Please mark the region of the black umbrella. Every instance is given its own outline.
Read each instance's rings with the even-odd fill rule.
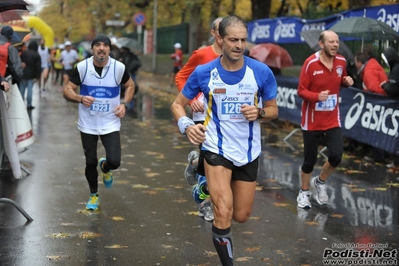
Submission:
[[[334,31],[340,36],[360,38],[368,40],[399,40],[399,34],[393,29],[385,23],[371,18],[365,17],[351,17],[339,21],[330,28],[330,30]]]
[[[27,7],[29,4],[22,0],[0,0],[0,12],[4,12],[4,11],[20,9],[21,10],[28,10]]]

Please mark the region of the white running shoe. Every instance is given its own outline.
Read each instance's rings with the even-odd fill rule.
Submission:
[[[199,211],[199,216],[204,218],[204,220],[208,221],[212,221],[214,220],[214,216],[212,208],[211,203],[210,201],[204,201],[204,202],[200,204]]]
[[[197,184],[196,171],[196,167],[193,167],[192,163],[194,160],[199,158],[199,152],[195,150],[192,150],[188,155],[188,163],[185,169],[184,174],[186,181],[192,186],[196,184]]]
[[[326,205],[328,202],[329,198],[327,192],[327,188],[325,184],[321,184],[317,182],[317,180],[318,176],[314,177],[313,177],[310,183],[311,183],[311,185],[315,191],[317,193],[314,193],[314,197],[319,204],[322,205]]]
[[[297,199],[298,207],[304,209],[310,209],[312,207],[310,201],[310,197],[312,194],[312,192],[308,191],[303,191],[301,189],[297,197]]]

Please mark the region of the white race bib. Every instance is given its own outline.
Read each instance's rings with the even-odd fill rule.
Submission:
[[[330,111],[334,110],[337,104],[337,95],[335,94],[331,95],[330,94],[326,100],[321,102],[317,102],[316,105],[315,110],[318,111]]]
[[[252,95],[237,95],[233,96],[222,96],[218,97],[218,116],[220,120],[246,120],[242,113],[240,112],[242,104],[254,105],[254,96]]]
[[[104,116],[111,112],[110,107],[109,99],[96,99],[96,101],[92,103],[91,107],[90,108],[90,114],[93,115]]]

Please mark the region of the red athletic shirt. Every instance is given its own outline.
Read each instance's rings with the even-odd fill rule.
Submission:
[[[300,73],[298,88],[298,96],[303,99],[301,112],[302,118],[301,125],[302,129],[311,131],[318,130],[325,130],[341,126],[339,112],[339,97],[340,89],[343,85],[342,81],[343,77],[347,76],[346,67],[346,61],[344,57],[337,54],[334,59],[332,70],[328,69],[320,60],[318,51],[305,60]],[[329,90],[329,99],[323,102],[319,102],[318,95],[323,90]]]
[[[385,91],[382,89],[381,84],[383,81],[388,82],[388,78],[383,67],[379,64],[377,60],[373,58],[370,58],[366,63],[363,70],[361,73],[362,81],[363,79],[362,86],[363,90],[379,94],[386,95],[387,95]]]
[[[180,71],[176,74],[175,81],[177,87],[179,91],[180,92],[183,88],[188,78],[197,66],[200,65],[207,63],[217,58],[219,55],[215,53],[211,46],[206,46],[205,48],[199,49],[194,51],[190,57],[187,62]]]
[[[183,53],[181,49],[177,49],[176,48],[175,53],[171,54],[171,58],[175,60],[174,61],[173,66],[176,67],[182,67]]]

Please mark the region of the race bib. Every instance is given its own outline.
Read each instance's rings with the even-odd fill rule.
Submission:
[[[109,113],[110,111],[110,104],[108,99],[96,99],[96,101],[92,103],[91,107],[90,108],[90,114],[93,115],[103,116]]]
[[[330,111],[334,110],[337,104],[337,95],[335,94],[331,95],[330,94],[326,100],[321,102],[317,102],[315,109],[317,111]]]
[[[225,96],[219,97],[218,104],[218,116],[220,120],[246,120],[242,113],[240,112],[241,108],[241,105],[245,104],[252,105],[254,104],[254,98],[252,94],[252,96],[246,95],[240,95],[236,96]]]

